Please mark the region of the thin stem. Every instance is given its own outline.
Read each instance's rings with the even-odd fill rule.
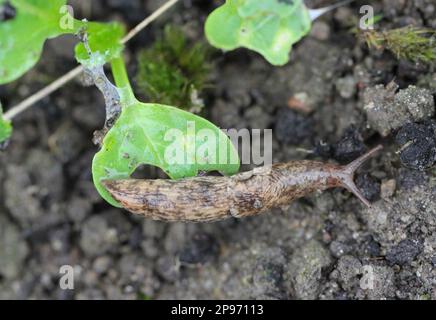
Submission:
[[[124,61],[122,57],[119,57],[112,60],[111,63],[112,73],[114,77],[115,83],[120,90],[121,99],[127,102],[136,100],[129,80]]]
[[[27,98],[17,105],[11,108],[6,112],[4,114],[4,118],[8,120],[12,119],[22,112],[23,112],[36,103],[52,93],[73,79],[83,71],[83,66],[78,66],[66,74],[56,80],[52,83],[46,87]],[[142,30],[147,27],[150,23],[156,19],[177,3],[180,0],[171,0],[167,2],[146,18],[126,35],[121,41],[124,45],[126,43],[139,33]]]
[[[131,91],[131,87],[129,79],[127,73],[125,64],[123,58],[119,57],[112,60],[111,63],[112,72],[114,77],[115,83],[117,87],[122,88],[128,87]]]

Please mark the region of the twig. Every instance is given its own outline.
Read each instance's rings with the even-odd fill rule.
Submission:
[[[13,107],[3,114],[6,120],[12,120],[16,116],[22,112],[26,110],[34,104],[55,91],[73,79],[83,71],[83,66],[78,66],[66,74],[59,78],[49,85],[27,98],[17,105]],[[169,0],[150,15],[134,28],[121,40],[122,44],[126,43],[134,37],[141,31],[145,28],[152,22],[178,2],[180,0]]]
[[[145,28],[153,21],[178,2],[180,0],[170,0],[163,5],[155,11],[148,17],[145,19],[128,33],[122,40],[123,45],[134,37],[141,31]]]
[[[4,117],[6,120],[10,120],[31,106],[45,97],[49,95],[64,85],[68,82],[73,79],[83,71],[83,66],[78,66],[72,70],[41,90],[24,100],[19,104],[11,108],[9,111],[5,112]]]

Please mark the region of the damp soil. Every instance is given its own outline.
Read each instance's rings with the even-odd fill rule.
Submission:
[[[103,98],[96,88],[83,86],[79,78],[43,100],[16,119],[14,134],[6,151],[0,154],[0,298],[79,299],[222,299],[436,299],[436,242],[435,115],[436,67],[396,59],[390,52],[370,51],[350,33],[350,22],[358,18],[359,2],[318,19],[311,33],[294,48],[290,64],[274,68],[256,54],[243,49],[227,53],[215,52],[211,81],[213,85],[203,93],[206,117],[223,128],[273,129],[273,162],[312,159],[345,163],[364,153],[370,147],[382,142],[385,150],[359,171],[356,182],[375,206],[367,208],[348,192],[340,189],[314,194],[257,217],[206,224],[166,223],[146,220],[110,206],[99,197],[92,183],[91,161],[98,148],[92,143],[93,132],[103,127],[105,117]],[[76,65],[72,57],[75,37],[62,37],[46,43],[42,61],[20,80],[0,88],[0,98],[6,110]],[[202,28],[207,14],[221,2],[185,0],[128,44],[129,72],[133,77],[137,68],[136,53],[153,42],[167,23],[179,24],[190,39],[204,40]],[[120,20],[132,27],[160,5],[163,1],[113,0],[87,2],[70,1],[79,17],[103,20]],[[373,2],[376,12],[383,12],[382,28],[393,28],[410,24],[436,29],[436,14],[433,0],[408,1],[385,0]],[[58,285],[60,267],[67,264],[75,267],[75,290],[61,290]],[[329,1],[310,1],[311,6],[325,6]],[[145,169],[141,176],[152,176]]]

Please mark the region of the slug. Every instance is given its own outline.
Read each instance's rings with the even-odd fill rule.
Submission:
[[[157,220],[172,221],[210,222],[232,217],[241,218],[258,214],[272,208],[288,205],[291,201],[319,190],[324,190],[335,187],[344,187],[354,194],[367,206],[371,205],[367,199],[363,196],[353,181],[355,171],[367,160],[383,147],[378,146],[352,162],[345,166],[306,160],[275,164],[267,167],[260,167],[250,171],[241,173],[228,177],[205,176],[188,178],[177,180],[160,179],[152,180],[135,179],[115,180],[105,180],[101,182],[113,197],[122,204],[124,208],[133,213]]]

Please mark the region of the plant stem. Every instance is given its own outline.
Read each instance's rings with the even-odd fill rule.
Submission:
[[[131,86],[128,77],[125,64],[122,57],[114,58],[111,62],[111,66],[116,86],[121,88],[128,87],[131,91]]]
[[[83,66],[78,66],[66,74],[59,78],[49,85],[27,98],[4,113],[4,118],[8,120],[12,119],[22,112],[23,112],[36,103],[52,93],[73,79],[83,71]],[[125,44],[145,28],[153,21],[177,3],[180,0],[171,0],[168,1],[149,16],[145,19],[133,29],[123,38],[121,42]]]
[[[121,99],[128,103],[136,100],[134,93],[129,80],[124,61],[122,57],[119,57],[112,60],[111,63],[112,73],[114,77],[115,83],[120,90]]]

